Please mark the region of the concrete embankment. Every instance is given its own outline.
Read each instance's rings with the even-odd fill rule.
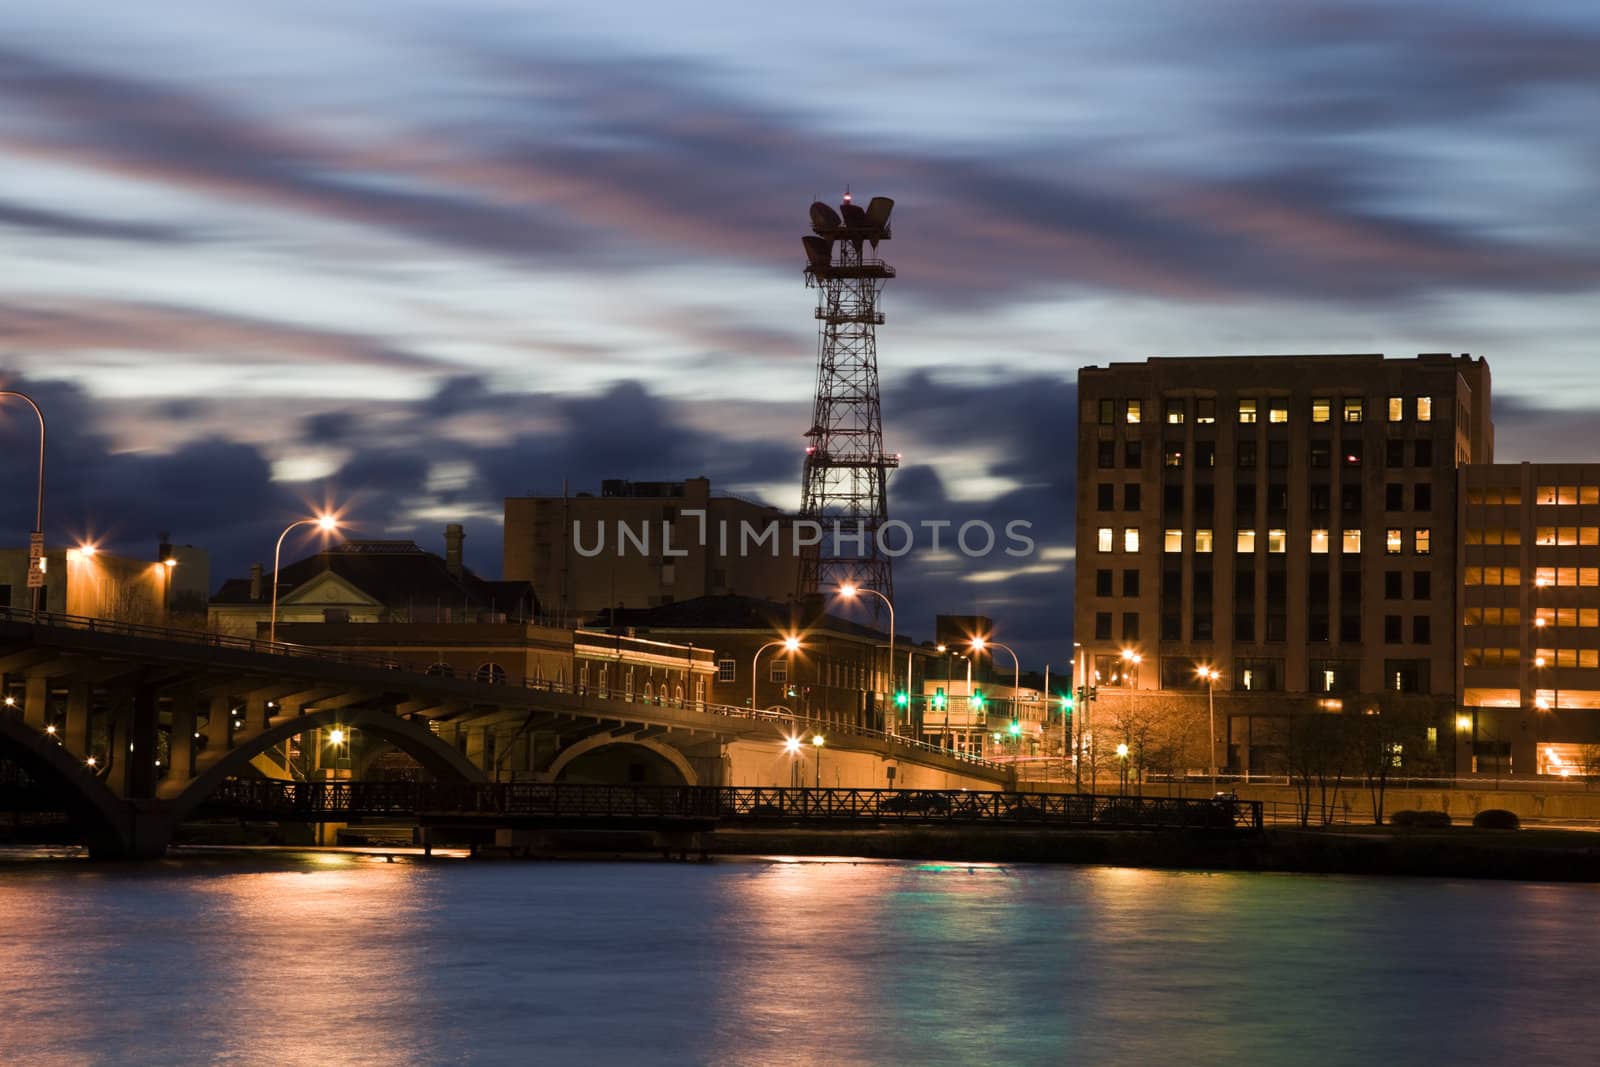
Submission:
[[[1048,831],[921,827],[872,830],[720,830],[709,837],[712,854],[842,856],[954,862],[1079,863],[1137,867],[1491,878],[1549,881],[1600,881],[1600,835],[1573,831],[1494,831],[1460,827],[1443,830],[1409,830],[1385,828],[1312,830],[1272,829],[1260,835],[1107,831]]]

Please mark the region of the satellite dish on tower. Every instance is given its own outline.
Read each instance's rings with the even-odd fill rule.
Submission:
[[[810,215],[813,228],[819,234],[835,229],[841,225],[840,217],[830,206],[818,200],[812,204],[810,210]]]
[[[821,237],[808,235],[802,238],[811,271],[821,277],[825,277],[829,274],[832,251],[832,242]]]
[[[864,227],[868,225],[867,211],[858,205],[847,201],[841,205],[841,212],[845,225],[854,228]]]

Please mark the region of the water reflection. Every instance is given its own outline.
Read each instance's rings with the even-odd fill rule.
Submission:
[[[26,1063],[840,1063],[1143,1063],[1590,1062],[1600,1027],[1579,1001],[1591,975],[1592,915],[1600,897],[1596,887],[1121,870],[793,860],[689,864],[433,864],[320,854],[288,859],[185,861],[124,868],[0,865],[0,1061]]]

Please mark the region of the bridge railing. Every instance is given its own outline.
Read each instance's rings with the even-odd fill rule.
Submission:
[[[784,824],[877,825],[887,823],[931,823],[1009,825],[1051,825],[1114,829],[1261,829],[1264,806],[1259,802],[1081,794],[1029,794],[992,791],[782,788],[770,787],[621,786],[573,783],[512,783],[482,784],[361,781],[307,782],[235,778],[225,782],[207,802],[208,810],[310,820],[370,816],[398,816],[574,820],[665,821],[691,819],[737,825]]]
[[[26,608],[0,607],[0,621],[170,642],[209,648],[285,656],[318,662],[374,668],[436,678],[425,670],[410,669],[394,657],[181,628],[163,627],[54,612],[34,612]],[[679,706],[685,710],[732,718],[762,720],[793,724],[797,730],[813,730],[884,739],[890,743],[993,769],[1004,769],[997,762],[911,738],[853,724],[813,718],[785,712],[700,701],[685,701]],[[503,688],[509,685],[527,690],[626,703],[642,703],[613,688],[602,694],[593,687],[574,682],[524,678],[521,683],[450,677],[452,681]],[[652,706],[668,706],[651,701]]]

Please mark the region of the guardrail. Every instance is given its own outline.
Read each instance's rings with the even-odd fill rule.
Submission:
[[[438,680],[442,677],[409,667],[392,657],[179,628],[161,627],[4,606],[0,611],[0,621],[94,633],[158,640],[208,648],[274,655],[318,662],[382,669]],[[669,702],[633,700],[625,692],[611,689],[605,691],[572,682],[524,679],[518,683],[452,677],[447,680],[494,688],[511,688],[659,707],[670,707],[724,717],[789,724],[797,731],[844,734],[882,740],[896,746],[937,755],[963,763],[994,770],[1005,770],[995,761],[882,730],[798,714],[701,701]]]
[[[708,819],[724,825],[879,825],[887,823],[925,823],[1064,826],[1111,829],[1262,829],[1262,802],[1079,794],[1026,794],[993,791],[595,785],[531,783],[477,784],[355,781],[307,782],[236,778],[227,780],[203,805],[207,811],[313,821],[365,817],[407,817],[533,820],[640,822]]]

